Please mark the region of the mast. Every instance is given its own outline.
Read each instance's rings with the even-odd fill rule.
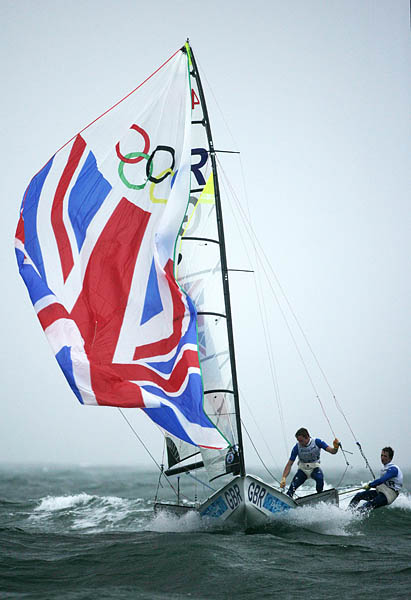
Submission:
[[[189,61],[193,69],[190,74],[195,77],[197,84],[204,119],[203,124],[205,128],[207,136],[214,182],[214,190],[218,233],[223,287],[226,316],[232,379],[238,439],[240,466],[240,475],[245,476],[245,468],[239,398],[236,366],[230,297],[228,273],[222,211],[215,151],[204,93],[194,54],[188,40],[187,43],[183,49],[188,48],[189,52]]]

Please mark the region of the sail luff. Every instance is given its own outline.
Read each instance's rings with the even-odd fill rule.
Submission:
[[[197,84],[199,95],[204,117],[204,126],[206,131],[214,181],[214,188],[217,223],[220,245],[219,243],[220,253],[222,278],[227,324],[232,380],[238,440],[238,449],[240,461],[240,472],[241,476],[245,476],[245,464],[243,447],[239,397],[234,342],[228,273],[222,210],[217,168],[214,146],[206,102],[201,80],[192,48],[187,41],[186,47],[189,53],[189,58]]]

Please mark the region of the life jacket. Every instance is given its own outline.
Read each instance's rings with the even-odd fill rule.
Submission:
[[[298,446],[297,451],[298,449],[298,457],[300,463],[320,463],[320,454],[321,450],[316,444],[314,438],[310,438],[310,440],[307,446],[303,446],[297,441]]]
[[[382,467],[381,472],[381,477],[385,475],[389,468],[396,467],[398,471],[398,475],[384,482],[387,487],[399,493],[403,485],[403,475],[401,471],[398,466],[392,463],[388,463]]]

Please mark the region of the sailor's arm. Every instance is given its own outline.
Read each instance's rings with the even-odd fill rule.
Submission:
[[[335,455],[338,451],[340,444],[339,440],[336,437],[333,442],[333,447],[329,446],[326,447],[325,450],[326,451],[330,453]]]
[[[294,460],[289,459],[285,467],[283,472],[281,481],[280,486],[282,488],[284,488],[286,484],[286,478],[289,474],[291,469],[294,462]]]
[[[398,471],[397,467],[390,467],[383,476],[373,481],[368,484],[369,487],[375,487],[398,475]]]
[[[284,478],[286,478],[289,474],[291,470],[292,466],[294,462],[294,461],[290,459],[287,463],[284,469],[282,476]]]

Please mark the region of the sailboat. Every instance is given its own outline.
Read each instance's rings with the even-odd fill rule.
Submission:
[[[77,399],[83,404],[143,410],[164,435],[169,466],[160,474],[168,479],[202,469],[216,490],[201,503],[176,502],[156,502],[154,510],[179,514],[194,511],[207,520],[248,528],[269,522],[283,512],[320,501],[338,503],[338,492],[334,489],[293,500],[281,490],[246,471],[225,240],[216,155],[203,88],[193,51],[188,41],[136,89],[64,145],[32,179],[24,195],[16,235],[16,254],[20,272],[28,289],[32,303],[60,367]]]

